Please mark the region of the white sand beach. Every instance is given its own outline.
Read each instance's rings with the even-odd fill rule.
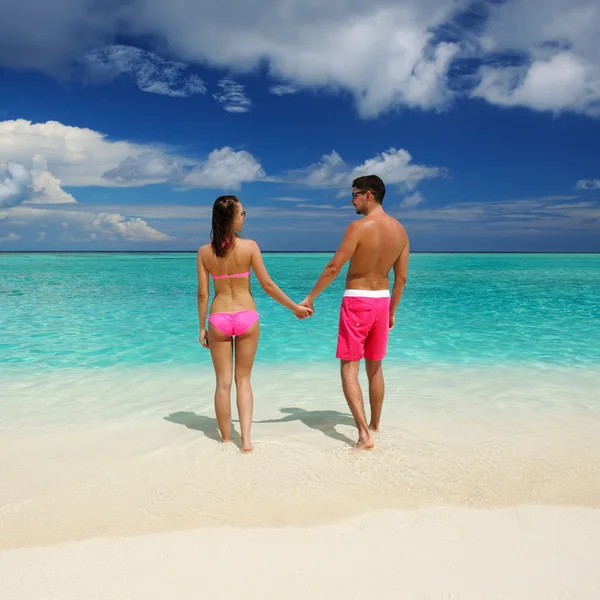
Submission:
[[[595,370],[389,369],[382,430],[371,453],[351,449],[357,435],[340,390],[336,370],[310,366],[301,372],[262,366],[255,375],[254,453],[242,455],[237,437],[228,446],[219,443],[212,406],[212,374],[184,369],[74,372],[2,380],[7,394],[0,436],[0,599],[196,598],[215,593],[222,597],[356,598],[371,595],[381,598],[508,599],[596,599],[600,597],[600,418],[595,401],[600,375]]]
[[[97,600],[229,598],[352,599],[360,598],[450,600],[596,600],[600,595],[600,510],[541,507],[520,507],[497,510],[446,508],[377,512],[335,524],[301,528],[240,528],[226,527],[173,532],[137,537],[96,539],[53,546],[0,551],[0,586],[2,600]]]

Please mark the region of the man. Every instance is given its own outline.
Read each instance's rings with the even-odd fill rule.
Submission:
[[[409,239],[403,226],[383,210],[382,203],[386,192],[384,182],[375,174],[356,178],[352,183],[352,202],[357,214],[364,215],[363,219],[351,223],[346,230],[341,243],[334,256],[325,267],[312,290],[301,304],[314,310],[314,301],[338,275],[346,262],[350,260],[346,281],[346,287],[341,305],[336,355],[341,361],[341,375],[344,394],[357,426],[359,438],[356,447],[360,449],[371,449],[375,445],[371,431],[378,432],[384,394],[384,380],[382,370],[382,361],[386,353],[389,329],[394,326],[396,310],[401,298],[406,281],[409,256]],[[359,361],[364,357],[369,385],[371,416],[369,425],[366,419],[362,394],[358,378]],[[391,297],[389,290],[389,273],[393,266],[394,282]]]

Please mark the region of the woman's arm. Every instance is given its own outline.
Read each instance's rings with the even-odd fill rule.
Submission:
[[[198,286],[197,295],[200,335],[199,339],[201,344],[205,347],[208,347],[208,339],[206,327],[206,322],[208,306],[209,290],[209,274],[203,261],[201,253],[201,250],[198,250],[197,259],[197,270]]]
[[[256,242],[248,240],[252,244],[251,265],[253,270],[263,290],[273,299],[285,307],[291,310],[300,318],[312,315],[313,311],[304,307],[300,306],[294,302],[272,281],[264,264],[261,252]]]

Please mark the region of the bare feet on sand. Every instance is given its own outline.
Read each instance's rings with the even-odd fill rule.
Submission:
[[[359,439],[355,446],[355,449],[360,450],[371,450],[374,446],[374,439],[369,435],[365,437],[359,437]]]
[[[375,433],[379,433],[379,427],[376,427],[370,424],[369,425],[368,427],[370,431]]]
[[[252,452],[254,448],[252,444],[249,442],[242,441],[242,452],[247,453],[248,453]]]

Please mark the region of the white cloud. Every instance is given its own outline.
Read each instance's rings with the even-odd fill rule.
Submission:
[[[494,68],[486,67],[481,69],[481,82],[473,92],[473,96],[485,98],[490,103],[508,106],[526,106],[537,110],[559,112],[567,109],[600,117],[600,105],[596,104],[600,97],[600,70],[596,69],[592,63],[570,52],[563,52],[548,59],[536,60],[524,67],[500,67]]]
[[[28,203],[72,203],[76,202],[75,198],[61,188],[61,181],[48,171],[47,161],[40,155],[33,156],[33,168],[31,172],[32,178],[32,189],[33,195],[24,202]]]
[[[45,16],[42,35],[24,19],[19,23],[13,14],[2,15],[11,26],[0,30],[10,42],[0,60],[9,65],[35,67],[52,73],[69,58],[79,58],[86,42],[93,48],[101,38],[107,39],[122,31],[160,39],[167,53],[186,63],[195,63],[242,72],[253,72],[264,64],[274,79],[295,87],[320,87],[350,91],[362,116],[375,116],[380,112],[399,105],[429,108],[445,104],[452,96],[445,86],[447,66],[459,49],[459,44],[436,43],[433,30],[448,20],[456,5],[442,0],[379,0],[368,4],[361,0],[329,3],[326,8],[318,7],[318,15],[301,0],[291,0],[283,5],[277,0],[267,0],[251,10],[240,0],[225,4],[212,0],[200,5],[190,0],[181,0],[165,9],[164,0],[138,0],[128,9],[107,7],[102,13],[94,12],[94,0],[82,0],[76,6],[69,0],[49,11],[39,0],[29,0],[37,6],[32,12]],[[126,60],[124,69],[131,69]]]
[[[192,74],[184,75],[188,65],[178,62],[168,61],[153,53],[135,47],[122,45],[115,45],[107,47],[98,48],[86,54],[82,60],[88,75],[94,79],[111,79],[120,75],[130,76],[142,91],[174,97],[188,97],[193,95],[206,93],[206,87],[203,81],[196,75]]]
[[[297,208],[301,208],[303,209],[305,208],[321,210],[328,210],[335,209],[339,208],[334,205],[330,204],[320,204],[306,203],[302,203],[297,205]]]
[[[73,196],[62,190],[60,181],[47,170],[47,163],[41,156],[37,155],[32,159],[33,167],[30,171],[26,166],[19,163],[9,162],[4,166],[0,165],[0,207],[8,207],[20,204],[38,204],[71,203],[77,202]]]
[[[348,172],[347,165],[336,151],[332,151],[330,154],[322,156],[321,160],[307,167],[302,182],[311,187],[327,187],[340,185],[342,181],[348,178]]]
[[[224,78],[219,81],[217,85],[221,89],[220,93],[214,95],[214,97],[223,107],[227,112],[238,113],[244,113],[248,111],[252,103],[248,96],[246,95],[244,86],[228,78]]]
[[[132,182],[143,183],[175,182],[183,177],[183,170],[175,159],[160,152],[154,151],[145,151],[135,156],[129,156],[120,162],[117,167],[106,172],[103,176],[107,180],[122,183],[128,183]]]
[[[402,210],[397,216],[412,227],[417,226],[435,225],[446,228],[448,223],[458,224],[462,231],[479,232],[483,233],[491,231],[512,231],[521,232],[525,229],[531,232],[537,231],[544,232],[554,231],[591,233],[596,232],[600,233],[600,203],[579,201],[574,197],[545,197],[512,201],[479,203],[473,202],[454,203],[446,206],[415,210]]]
[[[108,141],[105,135],[89,129],[67,126],[57,122],[35,123],[23,120],[0,122],[0,165],[5,161],[29,166],[35,160],[38,165],[32,172],[34,179],[34,187],[46,196],[38,202],[72,202],[74,198],[62,190],[59,186],[139,186],[154,183],[167,183],[193,187],[206,187],[239,189],[241,183],[254,181],[266,175],[256,159],[247,151],[234,152],[229,146],[213,150],[203,163],[181,156],[171,154],[159,147],[131,143],[124,141]],[[15,181],[12,174],[10,198],[16,198]],[[29,181],[19,180],[21,187],[31,185]],[[9,194],[7,187],[0,198]],[[8,179],[3,186],[9,185]]]
[[[382,178],[385,184],[400,184],[407,189],[414,189],[423,179],[443,176],[445,172],[443,168],[423,166],[413,163],[410,153],[404,149],[397,149],[393,147],[367,160],[359,166],[351,168],[335,150],[328,154],[322,156],[321,160],[303,169],[290,172],[287,177],[288,181],[300,183],[312,187],[322,187],[341,188],[341,194],[346,193],[344,189],[350,186],[353,179],[364,175],[375,174]]]
[[[158,34],[166,43],[169,53],[186,62],[195,62],[240,72],[253,72],[264,65],[272,77],[298,89],[307,88],[341,89],[350,92],[362,116],[372,117],[395,106],[431,108],[445,105],[453,97],[446,85],[447,67],[460,48],[458,44],[436,41],[434,29],[446,22],[457,6],[467,2],[449,3],[444,0],[380,0],[370,3],[359,0],[329,3],[325,9],[319,4],[318,15],[301,0],[291,0],[283,6],[276,0],[268,0],[250,9],[241,1],[225,5],[213,1],[199,5],[189,0],[182,0],[165,11],[161,0],[139,0],[140,10],[135,13],[135,30],[140,33]],[[228,31],[225,42],[222,31]]]
[[[572,111],[594,116],[600,116],[600,48],[597,37],[600,26],[600,5],[593,0],[523,0],[519,2],[507,2],[495,6],[482,34],[482,39],[486,40],[487,48],[499,54],[508,52],[521,54],[525,60],[522,66],[506,64],[492,68],[485,66],[480,69],[481,82],[473,94],[496,104],[508,106],[523,106],[538,110],[545,110],[555,112]]]
[[[439,177],[444,174],[444,170],[437,167],[428,167],[412,163],[412,158],[409,152],[404,149],[396,149],[392,147],[386,151],[366,161],[352,171],[351,178],[353,179],[362,175],[375,174],[382,178],[385,184],[403,184],[409,189],[413,189],[422,179]]]
[[[496,104],[554,111],[570,110],[597,116],[600,97],[600,4],[595,0],[528,0],[474,3],[467,0],[351,0],[307,4],[305,0],[267,0],[251,7],[241,0],[196,2],[181,0],[166,7],[164,0],[134,0],[129,5],[111,4],[98,11],[94,0],[59,0],[50,5],[42,0],[31,0],[19,11],[10,3],[0,3],[0,65],[64,75],[69,64],[87,53],[86,62],[106,73],[126,73],[147,91],[183,95],[204,92],[204,83],[184,76],[185,65],[193,63],[239,73],[252,73],[264,68],[273,80],[272,93],[306,88],[348,92],[363,117],[372,117],[401,106],[435,109],[446,108],[457,94],[470,95],[469,89],[460,91],[449,80],[449,69],[454,59],[485,62],[476,94]],[[125,32],[134,39],[159,39],[162,53],[181,62],[171,62],[133,47],[97,47]],[[480,15],[476,27],[456,18],[459,11]],[[524,59],[522,68],[501,59],[506,53]]]
[[[29,172],[23,165],[14,162],[0,163],[0,208],[16,205],[23,201],[30,194],[31,176]]]
[[[400,204],[400,207],[405,208],[413,208],[425,202],[425,197],[421,194],[422,193],[418,191],[404,198]]]
[[[29,235],[29,241],[39,242],[60,240],[67,241],[119,240],[139,242],[166,241],[172,238],[155,229],[138,216],[127,217],[115,212],[110,213],[95,207],[81,207],[73,196],[62,190],[59,179],[47,170],[46,160],[37,155],[33,161],[33,167],[30,172],[24,165],[10,163],[5,167],[6,175],[3,179],[0,171],[0,221],[4,226],[24,228]],[[25,236],[11,233],[7,236],[1,237],[0,241],[15,241]]]
[[[594,179],[590,180],[579,180],[576,185],[577,189],[587,190],[591,190],[600,189],[600,179]]]
[[[84,224],[83,229],[93,235],[93,239],[120,239],[139,242],[148,241],[164,241],[170,239],[167,235],[149,226],[147,222],[138,217],[134,218],[126,218],[120,214],[110,213],[100,213],[90,222]]]
[[[231,148],[226,146],[219,150],[212,151],[204,163],[192,169],[183,181],[183,185],[190,187],[203,188],[219,188],[236,190],[240,188],[242,182],[251,182],[263,178],[265,174],[259,162],[247,151],[235,151]]]
[[[142,242],[165,241],[172,238],[152,227],[144,219],[137,217],[126,217],[118,213],[98,212],[90,212],[60,208],[39,208],[34,205],[22,205],[0,210],[0,218],[13,225],[18,222],[26,229],[31,241],[45,241],[49,242],[59,240],[72,241],[115,240]],[[25,241],[25,232],[21,236]],[[40,227],[44,227],[44,231],[40,231]]]
[[[70,126],[54,121],[39,123],[20,119],[0,122],[0,161],[9,160],[23,164],[30,164],[34,156],[39,155],[46,161],[48,170],[66,186],[117,185],[104,178],[103,174],[113,169],[128,157],[138,155],[149,150],[156,151],[152,146],[134,144],[124,141],[109,141],[104,134],[90,129]]]
[[[294,94],[298,92],[298,88],[294,86],[290,85],[276,85],[269,88],[269,92],[274,95],[281,96]]]
[[[305,202],[307,198],[302,198],[286,196],[282,196],[284,197],[276,197],[272,198],[273,200],[283,202],[292,202],[296,203],[301,202]]]
[[[7,236],[1,237],[0,238],[0,242],[14,242],[20,240],[22,236],[19,235],[14,233],[15,232],[10,232]]]

